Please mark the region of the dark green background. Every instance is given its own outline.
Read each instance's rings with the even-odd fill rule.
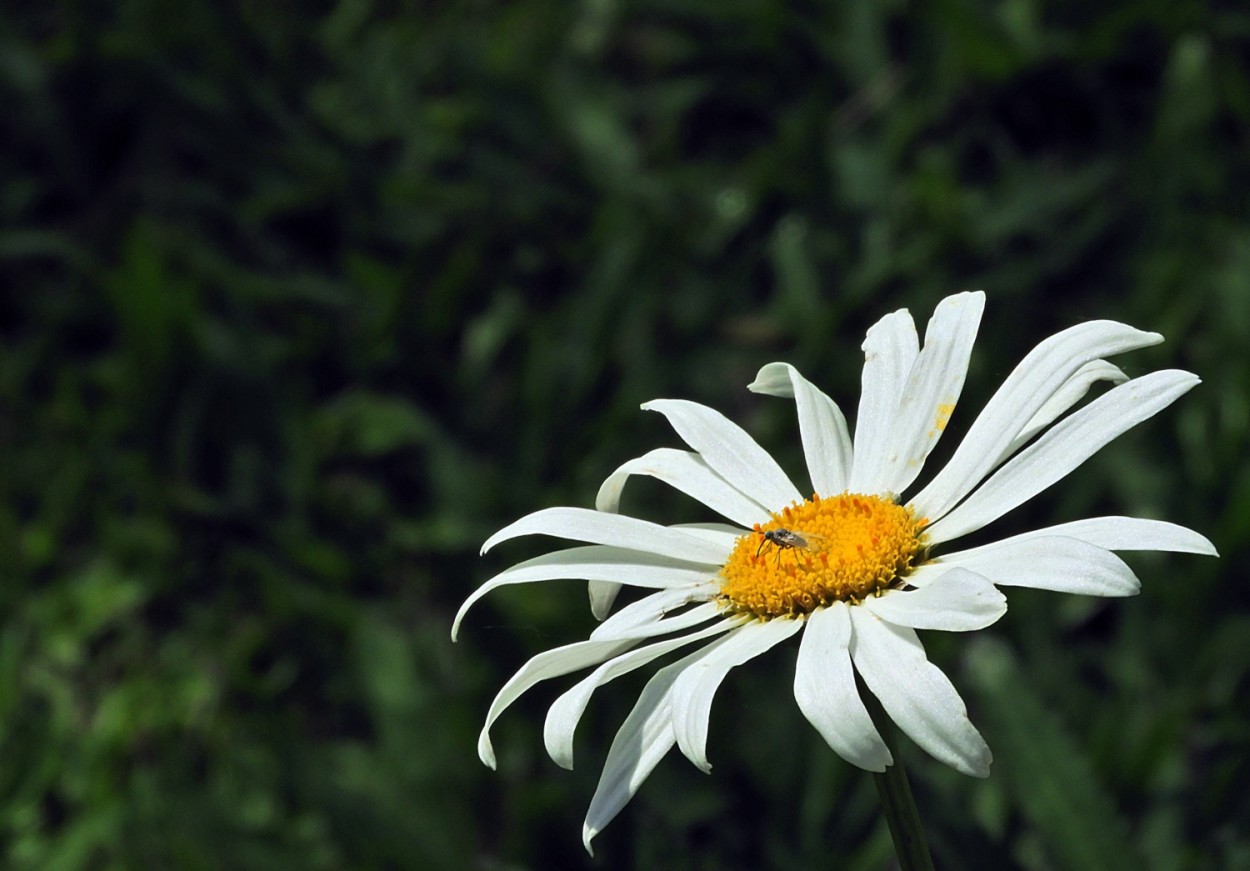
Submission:
[[[455,606],[494,571],[551,546],[544,539],[511,544],[481,560],[479,542],[517,515],[555,504],[590,506],[599,481],[622,461],[677,438],[637,404],[663,395],[709,402],[748,427],[796,473],[802,469],[790,407],[743,390],[761,364],[788,359],[854,412],[864,328],[903,305],[922,323],[945,293],[980,286],[990,301],[951,442],[1027,348],[1061,327],[1104,316],[1165,333],[1168,343],[1118,360],[1131,374],[1178,366],[1203,377],[1201,387],[992,529],[997,534],[1103,512],[1169,518],[1209,534],[1223,556],[1130,555],[1145,588],[1136,600],[1104,602],[1017,589],[1000,624],[973,636],[925,635],[932,656],[953,678],[997,756],[988,781],[965,778],[904,747],[936,857],[943,868],[1250,868],[1250,618],[1245,567],[1250,516],[1250,9],[1240,2],[650,2],[81,2],[5,4],[0,32],[0,866],[19,869],[244,868],[886,868],[892,854],[869,777],[834,758],[795,708],[790,648],[733,673],[713,709],[710,778],[672,754],[585,858],[579,830],[606,748],[645,676],[603,690],[578,733],[578,770],[560,771],[542,753],[541,718],[558,687],[540,687],[498,723],[499,773],[478,763],[473,743],[492,694],[529,654],[583,637],[592,624],[581,582],[502,591],[472,612],[458,646],[447,639]],[[687,502],[641,482],[625,507],[663,522],[708,518]]]

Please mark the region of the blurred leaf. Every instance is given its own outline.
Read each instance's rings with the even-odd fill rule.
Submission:
[[[1061,722],[1027,686],[1006,644],[981,638],[971,644],[966,657],[982,703],[981,714],[996,742],[995,776],[1006,777],[1019,809],[1040,840],[1026,847],[1026,855],[1036,849],[1041,855],[1025,863],[1031,867],[1045,866],[1043,856],[1066,868],[1134,868],[1142,865],[1126,823],[1102,788],[1077,742],[1067,733]]]

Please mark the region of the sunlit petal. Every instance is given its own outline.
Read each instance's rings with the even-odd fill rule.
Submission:
[[[866,770],[880,772],[893,762],[892,756],[876,729],[858,691],[849,650],[851,623],[848,605],[836,601],[830,606],[811,613],[803,633],[796,667],[794,689],[798,707],[835,752],[845,760]]]
[[[568,539],[618,547],[711,565],[720,565],[728,552],[702,538],[636,518],[579,508],[559,507],[544,509],[523,517],[491,536],[482,547],[483,554],[501,542],[525,535],[542,534]]]
[[[1006,597],[985,577],[965,568],[954,568],[940,574],[931,582],[915,589],[889,590],[879,597],[868,597],[861,606],[890,623],[913,628],[952,631],[969,631],[981,629],[993,624],[1007,612]]]
[[[988,747],[968,718],[966,707],[948,678],[929,661],[913,629],[890,624],[864,608],[852,608],[851,612],[853,627],[851,654],[855,667],[892,720],[914,741],[937,759],[966,774],[981,777],[988,776],[992,756]]]
[[[846,420],[836,403],[802,376],[793,366],[785,363],[770,363],[762,368],[748,389],[762,394],[795,399],[801,439],[811,482],[815,492],[830,495],[842,492],[847,488],[852,460],[852,445]]]
[[[643,403],[642,409],[662,413],[685,442],[697,451],[708,465],[742,492],[760,504],[779,507],[801,499],[801,495],[775,460],[742,429],[719,413],[703,405],[683,400],[662,399]]]
[[[1028,587],[1093,596],[1134,596],[1140,591],[1140,583],[1130,568],[1111,551],[1075,538],[1047,535],[1002,542],[944,556],[941,560],[942,565],[965,568],[982,575],[999,585]]]
[[[874,487],[885,478],[893,428],[897,421],[896,414],[908,376],[919,351],[918,338],[912,316],[905,310],[900,310],[885,317],[869,330],[862,348],[866,355],[862,375],[861,394],[855,425],[852,469],[848,485],[850,491],[876,494]]]
[[[763,653],[800,630],[804,624],[797,620],[773,620],[765,622],[753,622],[741,626],[709,648],[711,652],[685,670],[673,687],[673,723],[676,740],[683,753],[701,770],[708,772],[712,768],[706,756],[707,729],[712,701],[721,683],[732,669]]]
[[[888,445],[879,470],[881,477],[868,488],[868,492],[901,493],[915,480],[929,454],[938,441],[959,400],[985,301],[983,292],[969,292],[948,297],[938,306],[926,330],[924,345],[912,365],[903,386],[893,425],[887,435]]]
[[[1119,435],[1165,408],[1199,383],[1199,379],[1190,373],[1166,369],[1121,384],[1052,427],[1021,453],[1005,464],[960,505],[929,528],[928,534],[933,544],[949,541],[980,528],[1021,504],[1068,474],[1099,449]]]
[[[1162,336],[1112,321],[1093,321],[1072,327],[1045,340],[1032,350],[1011,373],[978,416],[946,465],[923,490],[909,501],[921,515],[936,521],[963,499],[1000,461],[1006,449],[1051,396],[1082,366],[1091,361],[1162,342]]]
[[[642,475],[653,477],[696,499],[720,514],[747,528],[770,518],[768,510],[741,492],[713,470],[697,453],[662,447],[624,464],[605,480],[596,498],[596,509],[614,513],[618,510],[620,497],[626,483],[631,476]]]

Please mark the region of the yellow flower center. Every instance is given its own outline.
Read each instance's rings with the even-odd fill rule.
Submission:
[[[926,544],[922,531],[927,521],[915,517],[912,510],[881,497],[846,493],[830,498],[813,497],[774,514],[771,520],[738,539],[720,573],[722,582],[720,598],[727,609],[754,615],[762,619],[804,615],[839,600],[854,604],[901,582]]]

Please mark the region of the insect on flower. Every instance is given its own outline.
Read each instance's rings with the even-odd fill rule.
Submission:
[[[779,562],[781,549],[796,549],[812,551],[818,551],[826,549],[827,539],[820,535],[782,528],[764,531],[756,556],[758,558],[765,544],[771,543],[777,547],[778,551],[777,557]]]

